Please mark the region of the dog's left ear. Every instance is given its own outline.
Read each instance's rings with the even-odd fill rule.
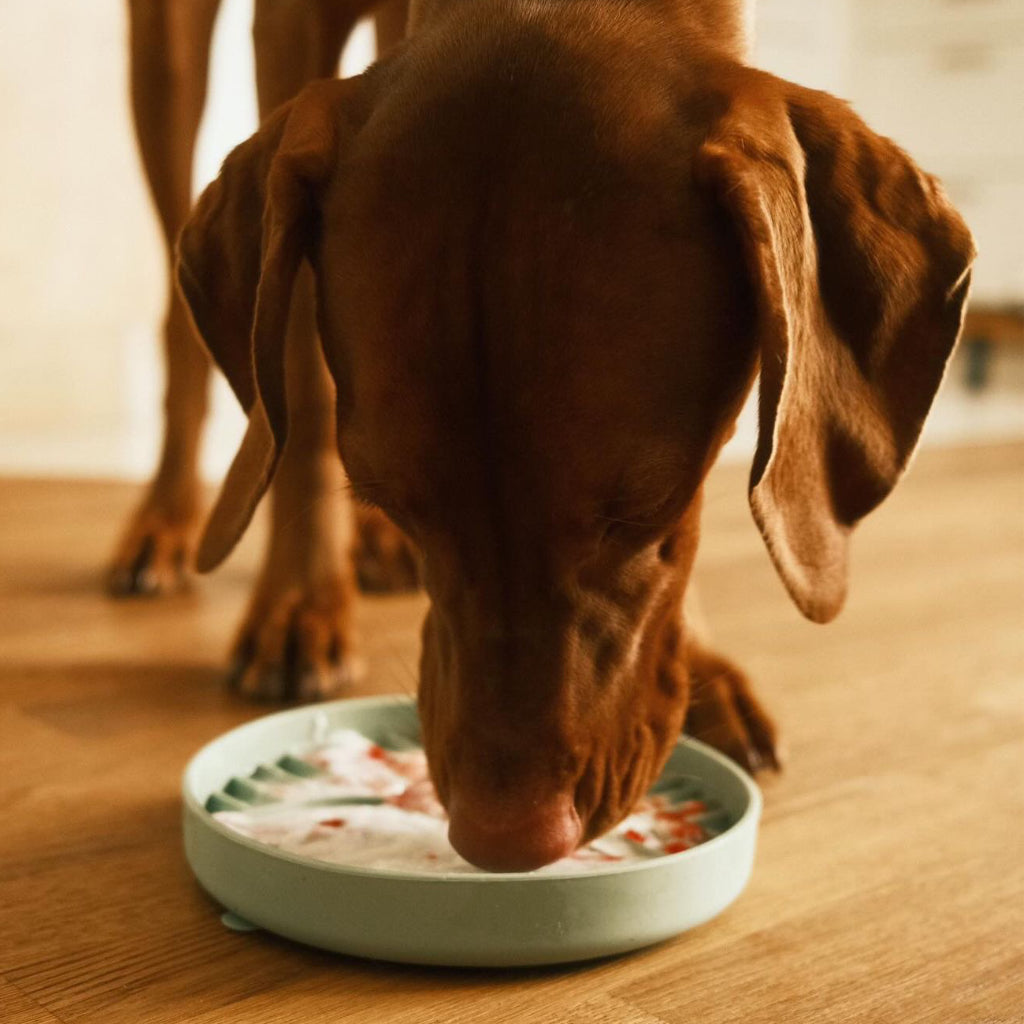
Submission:
[[[750,505],[774,563],[797,606],[810,620],[827,622],[839,612],[846,594],[848,534],[855,523],[879,504],[893,488],[910,458],[960,330],[974,252],[971,235],[935,180],[921,172],[894,143],[871,132],[845,104],[824,93],[803,89],[759,72],[736,67],[718,96],[724,108],[697,156],[696,179],[713,187],[735,222],[755,286],[760,351],[759,438],[750,479]]]
[[[249,415],[248,428],[206,526],[196,560],[200,571],[209,571],[229,553],[246,528],[275,471],[289,429],[285,379],[285,342],[293,287],[302,260],[310,256],[316,230],[320,190],[336,164],[338,150],[350,128],[347,116],[357,80],[314,82],[272,114],[254,135],[229,154],[217,179],[204,191],[178,241],[177,277],[199,333]]]

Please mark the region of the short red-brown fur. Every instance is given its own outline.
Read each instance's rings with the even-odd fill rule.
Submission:
[[[620,820],[657,775],[689,711],[691,728],[754,768],[776,759],[774,730],[736,666],[711,652],[684,620],[683,603],[698,538],[701,483],[727,436],[761,362],[761,435],[751,483],[753,512],[782,578],[804,614],[824,622],[844,598],[848,531],[891,489],[906,464],[957,334],[973,250],[969,234],[934,182],[839,102],[744,67],[738,4],[613,0],[466,0],[425,4],[414,13],[413,36],[391,57],[354,81],[312,85],[237,152],[201,201],[181,241],[182,280],[198,325],[227,373],[238,375],[238,334],[257,339],[253,424],[248,447],[207,533],[204,549],[211,564],[231,548],[267,482],[250,468],[268,465],[303,414],[274,379],[275,310],[300,251],[315,271],[320,335],[337,388],[337,442],[353,488],[405,530],[423,556],[422,577],[432,603],[423,630],[420,706],[429,763],[442,801],[518,819],[569,792],[588,838]],[[259,289],[244,289],[254,248],[242,238],[264,224]],[[217,330],[227,304],[257,309],[255,321]],[[237,166],[261,185],[233,194]],[[243,398],[253,390],[246,373],[234,386]]]

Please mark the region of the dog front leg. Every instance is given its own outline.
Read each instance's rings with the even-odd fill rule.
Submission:
[[[352,509],[337,448],[335,428],[335,392],[316,332],[313,274],[308,267],[301,268],[292,298],[286,344],[286,388],[290,415],[288,437],[271,489],[271,527],[264,562],[236,641],[230,683],[243,694],[260,699],[320,699],[340,690],[353,679],[354,669],[351,617],[354,587],[350,553],[353,546]],[[359,15],[369,6],[368,0],[256,0],[253,31],[258,98],[262,117],[295,95],[310,79],[332,75],[342,46]]]
[[[776,725],[755,696],[746,673],[731,661],[713,650],[709,642],[709,630],[697,599],[695,588],[691,585],[686,595],[685,610],[686,638],[685,648],[690,681],[690,700],[684,724],[687,733],[721,751],[752,773],[767,768],[779,769],[782,763],[781,748]]]
[[[271,489],[271,525],[265,559],[235,646],[231,684],[245,695],[259,699],[321,699],[347,686],[355,675],[351,616],[355,590],[349,553],[354,537],[352,509],[338,452],[334,424],[335,393],[313,324],[313,276],[308,266],[302,269],[296,284],[286,346],[286,381],[291,415],[288,438]]]

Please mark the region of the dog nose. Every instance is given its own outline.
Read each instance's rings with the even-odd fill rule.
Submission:
[[[449,808],[449,840],[457,852],[473,865],[491,872],[522,872],[534,870],[570,854],[578,847],[582,836],[582,825],[571,798],[565,795],[533,804],[521,808],[480,801],[467,801],[454,795]]]

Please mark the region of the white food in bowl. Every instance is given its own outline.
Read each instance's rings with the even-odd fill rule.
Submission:
[[[451,874],[480,872],[452,849],[447,837],[448,821],[430,783],[426,759],[421,749],[388,750],[353,729],[339,729],[306,751],[291,755],[318,774],[286,780],[263,779],[249,784],[256,802],[250,810],[214,810],[216,819],[244,836],[295,855],[341,865],[401,871]],[[672,800],[665,796],[649,795],[613,830],[558,862],[539,869],[539,873],[569,873],[604,870],[614,866],[687,850],[716,835],[720,809],[696,799]],[[379,801],[374,803],[352,803],[359,799]]]

